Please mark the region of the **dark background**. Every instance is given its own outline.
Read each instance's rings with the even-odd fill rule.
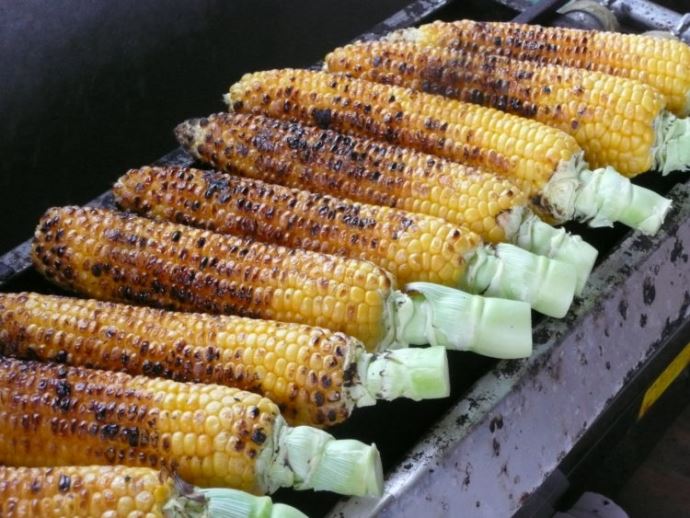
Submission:
[[[0,222],[0,254],[29,237],[39,216],[48,206],[84,203],[107,189],[125,169],[149,163],[176,146],[171,129],[183,119],[222,110],[221,96],[229,85],[246,72],[276,67],[311,65],[334,47],[350,40],[409,3],[403,0],[294,1],[290,2],[245,0],[96,1],[0,0],[0,188],[2,207]]]

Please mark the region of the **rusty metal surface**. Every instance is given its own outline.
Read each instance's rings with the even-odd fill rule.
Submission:
[[[624,385],[664,341],[687,317],[690,304],[690,266],[687,252],[690,248],[690,184],[679,184],[669,194],[676,206],[662,229],[654,238],[632,233],[596,270],[583,297],[564,320],[543,320],[535,330],[535,352],[531,358],[517,362],[503,362],[477,382],[469,392],[420,442],[386,479],[384,496],[380,500],[354,499],[340,503],[329,516],[442,517],[457,512],[470,516],[511,516],[545,480]]]

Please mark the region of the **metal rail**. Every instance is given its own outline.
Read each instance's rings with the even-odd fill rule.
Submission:
[[[649,29],[659,30],[671,32],[675,36],[689,44],[690,42],[690,12],[684,14],[680,14],[672,10],[654,3],[647,0],[599,0],[601,4],[613,11],[615,15],[623,21],[631,22]]]
[[[647,0],[595,0],[602,6],[609,9],[621,22],[643,27],[648,30],[654,30],[667,31],[685,42],[690,44],[690,12],[682,14]],[[502,4],[522,12],[515,20],[522,23],[535,19],[523,16],[536,8],[541,9],[550,2],[535,2],[531,0],[497,0]],[[587,28],[599,28],[596,19],[592,20],[586,10],[579,13],[575,12],[568,15],[563,15],[555,19],[555,23],[566,22],[569,26],[574,21]],[[543,12],[549,12],[547,7]]]
[[[454,402],[447,414],[387,473],[384,497],[377,500],[353,499],[341,502],[330,512],[331,517],[402,516],[508,516],[518,511],[548,480],[552,485],[560,463],[584,437],[593,424],[610,410],[611,402],[654,353],[665,346],[665,340],[687,320],[690,303],[690,267],[686,250],[690,250],[690,184],[679,184],[669,193],[676,207],[659,233],[651,239],[632,232],[596,270],[584,295],[563,321],[544,319],[535,328],[535,355],[523,361],[500,362]],[[452,4],[453,0],[417,0],[360,38],[369,39],[388,31],[419,23]],[[30,269],[29,241],[0,258],[0,288]],[[523,10],[533,8],[520,19],[532,22],[533,16],[552,13],[525,0],[500,0],[503,4]],[[389,435],[411,424],[384,422],[385,430],[367,430],[368,434],[379,442],[395,439]],[[179,149],[160,159],[159,164],[191,165],[191,158]],[[106,193],[90,203],[99,206],[112,206],[111,193]],[[554,496],[560,493],[567,480],[555,481]],[[382,407],[385,421],[396,415]],[[404,415],[414,420],[414,409]],[[347,435],[351,429],[335,432]],[[322,495],[309,495],[314,500]]]

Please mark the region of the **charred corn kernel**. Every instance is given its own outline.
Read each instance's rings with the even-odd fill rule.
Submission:
[[[118,203],[124,208],[158,220],[179,222],[224,234],[253,237],[260,241],[371,261],[394,274],[401,284],[416,281],[425,281],[456,287],[462,283],[467,266],[465,259],[483,245],[479,234],[451,225],[442,219],[385,207],[368,205],[264,182],[195,169],[145,167],[130,171],[116,183],[114,190]],[[356,302],[367,301],[367,293],[355,286],[349,293]],[[430,267],[425,267],[414,260],[417,254],[428,254],[431,258]],[[296,309],[301,306],[302,292],[296,292],[291,298]]]
[[[377,206],[365,205],[350,201],[218,173],[185,168],[145,168],[131,171],[117,182],[114,189],[118,202],[125,208],[155,219],[180,221],[216,232],[255,238],[265,242],[368,260],[391,272],[403,283],[423,281],[490,295],[527,301],[536,309],[552,316],[562,316],[569,307],[576,281],[569,267],[507,245],[485,246],[477,233],[449,224],[443,219]],[[342,319],[356,317],[342,300],[332,299],[327,311]],[[547,305],[541,293],[562,293],[561,302],[556,304],[551,295]],[[300,291],[290,295],[294,308],[302,305]],[[351,300],[367,300],[367,294],[350,291]],[[266,216],[265,212],[277,212],[281,217]],[[481,203],[480,212],[486,215],[486,204]],[[568,288],[567,277],[572,277],[572,288]],[[485,279],[489,276],[494,280],[487,284]],[[190,207],[201,204],[196,212]],[[519,291],[512,288],[517,284],[521,284]],[[480,264],[483,273],[475,272]]]
[[[186,481],[203,486],[225,486],[257,493],[270,492],[282,486],[337,490],[347,494],[376,494],[380,491],[379,462],[377,449],[355,441],[337,441],[325,432],[309,427],[290,428],[284,422],[275,404],[259,395],[224,386],[195,384],[72,367],[2,358],[0,362],[0,427],[3,439],[0,443],[0,462],[5,465],[20,466],[119,464],[135,467],[149,467],[177,473]],[[173,448],[173,433],[160,429],[159,422],[163,416],[169,419],[173,430],[179,427],[179,415],[188,411],[202,421],[213,415],[220,419],[228,461],[219,471],[208,460],[214,455],[200,446],[201,434],[193,433],[192,444],[181,453]],[[126,509],[133,505],[125,477],[115,477],[103,497],[105,501]],[[323,473],[335,468],[342,469],[344,479],[327,481]],[[155,500],[162,500],[169,493],[157,494],[159,488],[152,486]],[[181,401],[167,399],[169,394],[188,396]],[[352,456],[358,464],[344,457],[345,452]],[[220,431],[213,439],[214,444],[222,436]],[[353,475],[363,480],[352,481]]]
[[[320,126],[394,142],[499,173],[514,180],[541,210],[560,220],[575,218],[591,222],[593,226],[611,225],[613,221],[619,221],[649,233],[658,231],[671,202],[651,191],[632,185],[629,180],[610,167],[593,172],[587,169],[582,150],[572,136],[541,123],[491,109],[400,87],[385,85],[325,72],[285,69],[245,75],[239,82],[231,86],[226,99],[231,110],[297,119]]]
[[[487,108],[395,86],[384,85],[324,72],[290,69],[284,69],[248,74],[231,87],[226,99],[232,111],[262,114],[280,118],[297,119],[317,126],[374,138],[396,144],[407,146],[486,170],[499,173],[509,178],[530,195],[535,195],[549,180],[561,163],[572,160],[581,150],[573,138],[557,129],[526,119]],[[528,143],[541,147],[533,153],[526,153]]]
[[[109,512],[114,516],[126,518],[135,508],[142,513],[149,513],[153,516],[163,518],[165,505],[172,501],[184,502],[184,496],[178,495],[172,478],[162,476],[160,472],[151,469],[120,466],[72,466],[43,468],[11,467],[0,466],[0,513],[6,518],[27,516],[48,518],[53,517],[58,518],[80,515],[86,511],[89,516],[103,516]],[[105,498],[104,491],[113,491],[113,498]]]
[[[407,87],[487,106],[542,122],[571,134],[582,148],[589,163],[596,168],[611,165],[627,177],[647,171],[654,166],[655,123],[665,107],[665,99],[657,90],[644,83],[602,73],[561,66],[539,64],[498,56],[440,47],[428,47],[409,42],[384,42],[357,43],[337,49],[326,57],[325,62],[329,71],[346,73],[366,80]],[[619,143],[624,136],[635,136],[640,139],[636,148],[623,152]],[[529,142],[527,151],[532,154],[536,146]]]
[[[59,285],[101,299],[132,301],[161,307],[222,313],[237,313],[342,330],[360,339],[370,348],[431,344],[495,355],[502,357],[529,354],[531,343],[529,303],[470,295],[459,290],[423,282],[415,283],[411,295],[393,289],[394,279],[389,273],[369,262],[262,244],[178,225],[156,222],[103,209],[67,207],[48,210],[37,226],[31,255],[37,270]],[[310,290],[309,285],[316,286],[317,296],[310,295],[312,312],[308,314],[294,312],[289,308],[291,293]],[[354,287],[365,291],[364,303],[349,296]],[[503,343],[503,334],[510,331],[515,340],[508,344]],[[235,377],[245,370],[239,365]]]
[[[443,218],[456,225],[467,227],[492,243],[508,240],[503,215],[511,211],[520,211],[527,207],[528,197],[509,180],[433,156],[359,137],[346,136],[330,131],[255,115],[219,113],[204,119],[191,120],[179,125],[176,132],[179,141],[191,154],[219,169],[276,184],[305,189],[311,191]],[[484,203],[488,212],[484,218],[472,208]],[[269,219],[276,216],[269,206],[261,214]],[[166,194],[164,200],[173,199],[173,194]]]
[[[690,112],[690,47],[678,40],[639,35],[520,24],[499,22],[480,22],[463,20],[450,23],[436,22],[390,34],[389,39],[414,41],[424,45],[448,47],[467,50],[477,53],[507,56],[523,60],[582,68],[642,81],[655,88],[665,96],[669,110],[680,116],[687,116]]]
[[[440,217],[456,225],[469,228],[490,243],[513,242],[528,250],[573,264],[578,272],[578,287],[582,289],[596,258],[596,250],[578,237],[553,228],[534,217],[527,208],[527,196],[508,180],[429,155],[407,149],[260,116],[237,114],[217,114],[205,119],[190,120],[177,126],[176,133],[182,145],[196,157],[226,172],[234,172],[265,181],[374,204]],[[142,194],[147,188],[135,186],[130,205],[151,214],[150,206],[166,204],[175,197],[171,191],[157,199],[155,204],[143,201]],[[418,257],[404,256],[408,259],[397,262],[399,276],[407,279],[418,265]],[[228,194],[208,193],[224,206],[216,212],[218,218],[240,211],[226,208],[230,203]],[[455,274],[457,268],[448,262],[442,267],[437,259],[433,267],[439,266],[439,278],[446,278]],[[275,221],[275,208],[271,206],[252,212],[255,217]],[[384,238],[377,241],[381,250],[393,249],[391,240]],[[419,253],[423,250],[419,240],[412,240],[409,252]],[[242,230],[256,231],[258,225],[243,225]]]
[[[344,332],[361,340],[370,348],[384,342],[388,335],[386,309],[395,281],[390,274],[369,262],[280,247],[167,223],[159,223],[102,209],[69,207],[47,211],[37,229],[33,250],[36,267],[51,280],[68,289],[79,291],[95,298],[138,303],[173,309],[232,314],[315,325]],[[348,311],[338,314],[315,310],[307,314],[291,310],[290,293],[300,292],[306,281],[314,281],[323,294],[336,297],[347,305]],[[358,303],[350,299],[349,294],[355,286],[368,292],[364,304],[370,305],[372,318],[356,320],[348,314],[357,314]]]
[[[62,518],[76,516],[131,518],[135,517],[160,518],[171,516],[173,508],[176,516],[187,518],[292,518],[306,517],[302,513],[293,508],[279,504],[274,505],[268,497],[257,497],[237,490],[223,489],[205,490],[193,487],[179,479],[149,468],[118,466],[7,467],[0,465],[0,512],[4,518]]]
[[[333,425],[348,418],[354,406],[360,406],[364,403],[354,398],[354,391],[366,391],[364,376],[358,373],[369,357],[360,342],[341,333],[295,324],[200,314],[176,313],[104,302],[28,293],[0,294],[0,352],[6,356],[37,359],[123,372],[171,378],[177,381],[221,384],[261,393],[279,405],[283,415],[290,424]],[[210,399],[204,403],[209,412],[206,416],[185,412],[175,418],[179,431],[172,434],[171,447],[174,453],[192,455],[196,452],[210,460],[212,451],[224,451],[224,443],[213,443],[223,429],[218,416],[221,406]],[[440,383],[430,392],[415,392],[399,382],[402,390],[397,394],[380,393],[372,399],[392,399],[396,397],[427,398],[446,396],[448,387]],[[436,365],[417,357],[437,379],[447,379],[445,359]],[[171,404],[183,405],[193,399],[193,395],[180,392]],[[298,352],[292,362],[287,360],[285,352],[287,343],[294,344]],[[171,432],[171,422],[159,419],[159,431]],[[303,380],[297,377],[297,368],[308,367]],[[408,374],[421,379],[414,366],[407,366]]]

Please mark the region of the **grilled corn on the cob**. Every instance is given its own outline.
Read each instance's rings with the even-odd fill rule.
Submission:
[[[163,518],[169,516],[185,518],[307,518],[304,514],[292,507],[281,504],[273,504],[269,497],[258,497],[238,490],[228,489],[206,489],[196,488],[176,478],[150,468],[118,466],[10,467],[0,466],[0,515],[6,518],[63,518],[80,516],[118,518]]]
[[[532,214],[527,207],[527,196],[508,180],[426,154],[369,140],[260,116],[240,114],[217,114],[204,119],[188,120],[175,129],[179,141],[194,156],[224,171],[291,187],[299,187],[307,190],[442,218],[455,225],[471,229],[490,243],[511,242],[536,253],[558,259],[573,265],[577,274],[579,291],[583,287],[596,258],[596,250],[578,237],[547,225]],[[143,201],[144,195],[151,187],[143,186],[130,188],[128,206],[151,212],[145,205],[165,205],[177,198],[174,193],[180,182],[165,182],[160,188],[170,192],[155,194],[156,203]],[[241,204],[227,208],[231,196],[214,188],[203,192],[224,205],[214,215],[223,218],[230,211],[249,217],[257,210],[249,210],[243,197],[251,195],[248,189],[239,193]],[[208,213],[208,205],[191,203],[185,197],[185,208],[167,215],[185,222],[199,213]],[[257,215],[276,221],[274,206],[259,210]],[[247,224],[251,231],[259,225]]]
[[[527,303],[482,297],[429,283],[411,283],[406,294],[395,290],[395,279],[387,272],[369,262],[286,248],[168,223],[160,223],[103,209],[69,207],[48,210],[37,227],[32,252],[35,267],[58,285],[100,299],[144,303],[170,309],[223,313],[301,323],[342,331],[363,341],[369,349],[427,343],[504,357],[529,354],[531,348],[530,307]]]
[[[477,233],[449,224],[443,219],[384,207],[368,205],[225,174],[186,168],[144,168],[131,170],[116,183],[113,191],[121,207],[158,220],[176,221],[220,233],[254,238],[260,241],[371,261],[392,273],[401,284],[418,281],[432,282],[490,296],[523,300],[542,313],[557,317],[565,316],[572,301],[575,288],[575,273],[569,265],[527,252],[512,245],[485,246]]]
[[[426,45],[465,49],[478,53],[502,55],[524,60],[578,67],[642,81],[657,89],[666,97],[668,108],[677,115],[684,117],[690,114],[690,47],[681,41],[650,36],[557,27],[550,27],[500,22],[475,22],[468,19],[449,23],[438,21],[415,28],[397,31],[389,35],[388,39],[413,41]]]
[[[337,440],[324,431],[305,426],[290,428],[280,415],[277,405],[257,394],[219,385],[183,383],[162,379],[37,362],[0,357],[0,463],[12,466],[53,466],[111,464],[147,467],[177,472],[183,479],[195,485],[229,487],[259,494],[272,492],[281,487],[335,491],[344,494],[372,495],[381,493],[381,465],[377,448],[352,440]]]
[[[277,404],[289,424],[331,425],[344,421],[355,407],[375,404],[376,400],[403,397],[418,399],[445,397],[449,392],[448,371],[445,348],[404,349],[378,354],[367,353],[360,342],[343,334],[303,325],[249,319],[240,317],[168,312],[149,308],[31,293],[0,294],[0,353],[9,356],[153,376],[159,376],[187,382],[222,384],[262,394]]]
[[[665,172],[690,167],[690,152],[687,163],[677,163],[679,156],[671,151],[690,146],[690,128],[683,137],[676,136],[679,125],[686,125],[664,110],[665,98],[653,87],[641,82],[602,73],[561,66],[527,62],[505,57],[439,47],[430,47],[408,42],[382,42],[357,43],[337,49],[325,58],[327,69],[333,72],[346,72],[352,76],[377,82],[407,87],[487,106],[530,118],[558,128],[572,135],[585,152],[585,157],[592,167],[612,166],[621,173],[631,177],[654,168]]]
[[[296,118],[308,123],[405,145],[499,173],[511,178],[529,194],[536,205],[559,220],[579,218],[597,227],[619,221],[650,234],[658,230],[671,202],[651,191],[635,186],[610,167],[591,172],[586,167],[582,152],[574,138],[555,128],[488,108],[394,86],[384,85],[324,72],[285,69],[248,74],[231,87],[226,99],[231,110],[263,114],[283,118]]]

